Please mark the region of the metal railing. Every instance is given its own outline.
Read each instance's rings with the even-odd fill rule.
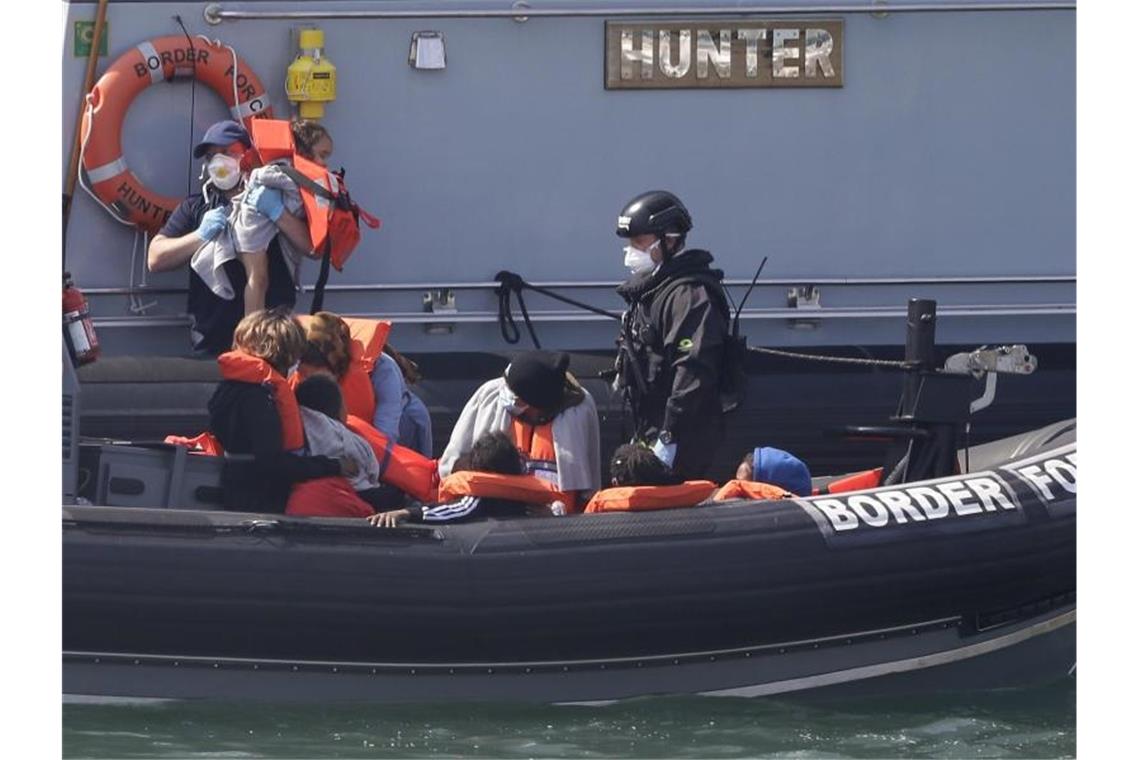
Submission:
[[[213,26],[226,21],[264,19],[305,20],[332,19],[489,19],[500,18],[524,21],[531,18],[644,17],[680,16],[714,17],[725,16],[812,14],[863,14],[884,15],[898,13],[1046,11],[1070,11],[1076,9],[1076,2],[978,2],[919,3],[891,3],[887,2],[761,5],[609,7],[595,8],[585,7],[533,8],[524,2],[516,2],[508,9],[467,9],[405,10],[378,9],[285,11],[276,10],[227,9],[220,3],[208,4],[204,10],[204,19]]]
[[[913,286],[944,285],[1076,284],[1076,275],[1011,275],[1007,276],[966,276],[889,278],[861,277],[840,278],[830,277],[767,278],[757,283],[755,287],[836,286]],[[408,283],[369,283],[328,285],[325,292],[406,292],[444,290],[496,290],[501,284],[496,281]],[[84,293],[89,296],[175,295],[188,293],[186,287],[108,287],[104,288],[84,288]],[[548,289],[614,289],[621,283],[617,280],[607,281],[548,281],[531,284]],[[724,279],[724,285],[731,287],[745,287],[751,284],[751,279]],[[303,292],[310,292],[312,287],[302,287]]]
[[[746,309],[741,313],[741,320],[813,320],[894,319],[907,315],[906,307],[856,306],[852,307],[823,307],[812,309],[781,307]],[[1041,303],[1037,304],[971,304],[943,306],[939,308],[939,317],[984,317],[1071,316],[1076,314],[1076,303]],[[358,312],[354,310],[351,315],[369,318],[383,318],[395,324],[499,324],[498,311],[473,311],[449,313],[414,312]],[[189,317],[181,315],[148,316],[96,317],[94,322],[97,328],[125,328],[187,326]],[[600,322],[612,323],[610,318],[578,310],[530,311],[530,318],[533,323]]]

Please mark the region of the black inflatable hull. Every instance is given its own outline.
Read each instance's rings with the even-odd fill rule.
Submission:
[[[1037,436],[1039,450],[1025,456],[1024,446],[991,446],[991,456],[1013,452],[1013,460],[987,463],[981,451],[972,472],[955,478],[846,495],[635,514],[590,515],[553,520],[515,520],[431,529],[378,530],[349,520],[269,518],[264,515],[90,507],[64,508],[63,588],[64,693],[128,697],[407,701],[521,699],[552,702],[589,702],[660,693],[703,693],[750,696],[808,690],[986,688],[1062,676],[1073,667],[1075,652],[1075,434]]]

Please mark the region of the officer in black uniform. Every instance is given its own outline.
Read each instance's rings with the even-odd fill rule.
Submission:
[[[636,428],[635,438],[653,447],[654,453],[684,479],[702,477],[710,467],[724,434],[720,388],[730,313],[722,285],[723,271],[710,268],[713,258],[707,250],[685,248],[686,235],[693,226],[689,212],[674,194],[656,189],[636,196],[623,208],[618,219],[617,235],[629,239],[624,262],[634,275],[617,289],[628,305],[619,342],[617,383],[632,406]]]

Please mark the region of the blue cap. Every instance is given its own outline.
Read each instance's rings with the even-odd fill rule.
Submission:
[[[798,496],[810,496],[812,488],[810,472],[804,462],[786,451],[771,447],[757,447],[753,453],[753,480],[777,485]]]
[[[241,142],[247,149],[252,147],[252,141],[246,129],[236,122],[231,120],[224,120],[211,125],[206,131],[202,139],[193,149],[193,158],[202,158],[210,147],[214,146],[227,147],[235,142]]]

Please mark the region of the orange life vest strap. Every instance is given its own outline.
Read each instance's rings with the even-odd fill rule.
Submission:
[[[196,436],[188,437],[173,435],[169,435],[164,438],[164,443],[183,446],[191,449],[190,453],[211,456],[222,456],[224,452],[221,442],[212,434],[208,432],[204,432]]]
[[[497,498],[532,504],[548,504],[563,497],[553,485],[542,479],[531,475],[506,475],[484,472],[463,471],[453,473],[442,480],[439,486],[438,500],[443,503],[467,495],[488,498]]]
[[[717,484],[707,480],[698,480],[670,486],[650,486],[616,487],[601,490],[595,493],[586,507],[585,513],[624,511],[642,511],[686,507],[691,507],[706,500],[717,488]]]
[[[878,468],[848,475],[830,482],[820,492],[827,493],[836,493],[876,488],[881,484],[883,468]]]
[[[731,480],[719,489],[714,497],[714,501],[724,501],[734,499],[772,500],[790,497],[794,495],[781,487],[763,482],[740,480]]]
[[[303,424],[296,399],[288,380],[275,370],[264,360],[237,350],[220,354],[217,360],[223,379],[270,386],[275,405],[281,422],[283,448],[288,451],[298,449],[304,446]]]
[[[396,444],[366,421],[349,413],[346,424],[351,431],[365,439],[373,449],[380,466],[378,478],[422,502],[432,502],[436,500],[439,478],[437,461],[424,456],[416,451]]]

